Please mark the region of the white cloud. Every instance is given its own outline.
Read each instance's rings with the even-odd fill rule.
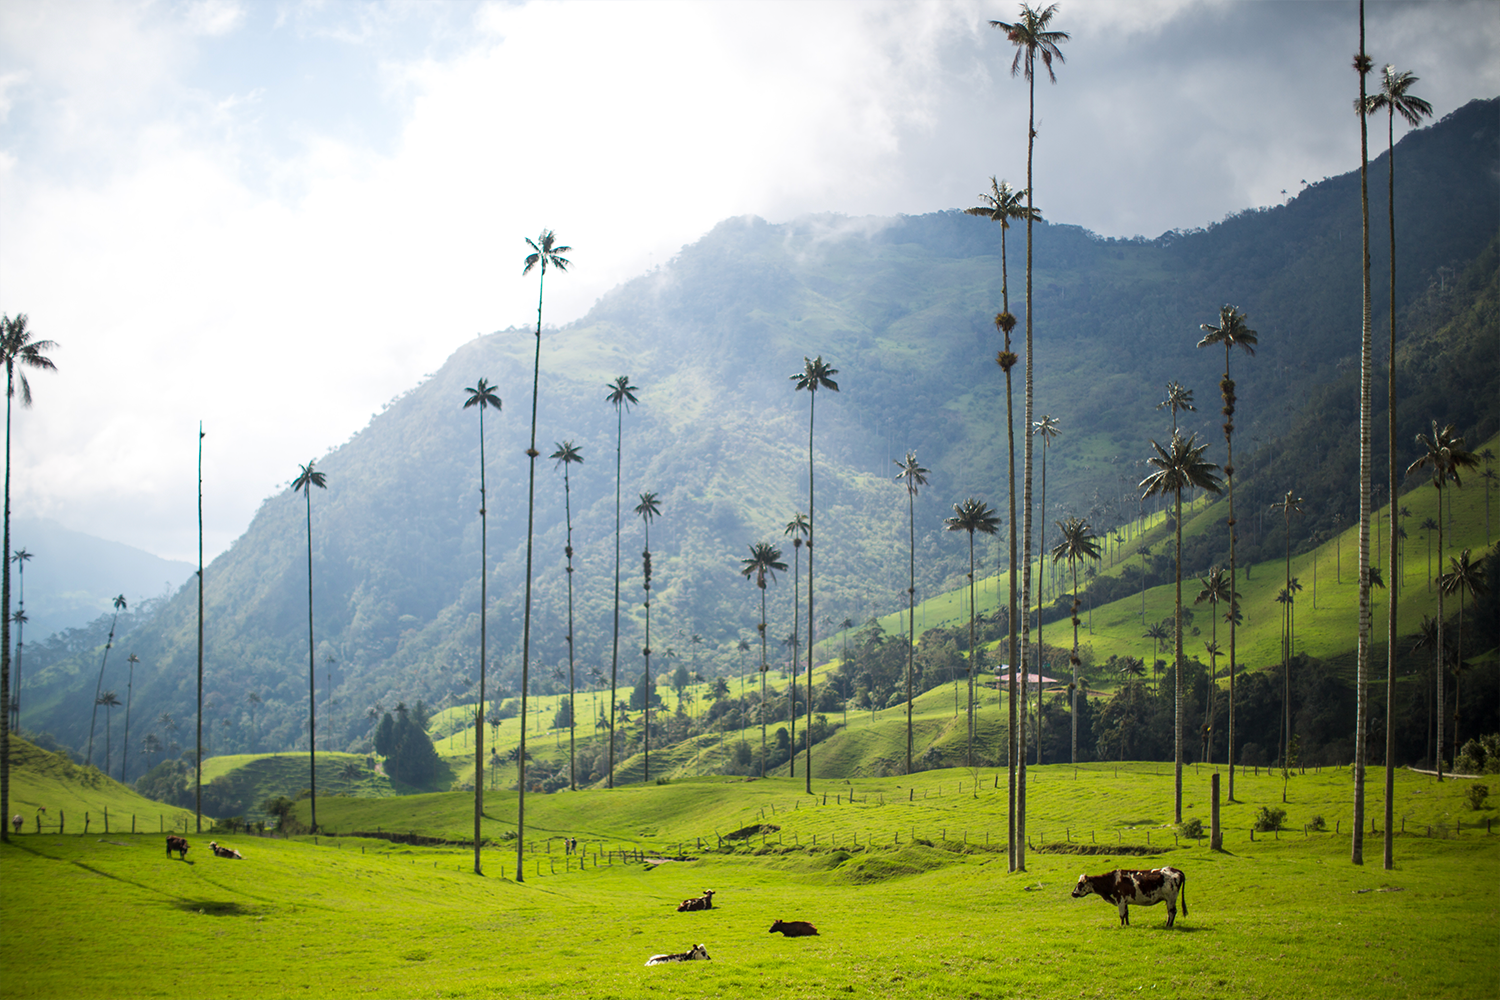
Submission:
[[[571,272],[548,285],[548,323],[580,317],[602,292],[662,262],[724,218],[752,214],[779,221],[804,213],[847,213],[856,229],[881,216],[967,206],[992,175],[1024,181],[1026,89],[1009,75],[1010,46],[984,22],[1013,15],[1015,6],[964,2],[375,4],[303,3],[266,8],[219,2],[169,6],[98,1],[11,6],[0,23],[0,274],[0,308],[28,312],[38,335],[58,340],[58,374],[37,378],[37,409],[17,417],[17,509],[180,558],[194,551],[196,425],[203,418],[211,554],[239,535],[260,500],[475,334],[533,320],[535,280],[520,277],[525,237],[548,227],[574,248]],[[1305,37],[1284,38],[1287,4],[1063,2],[1057,25],[1073,33],[1057,85],[1038,83],[1038,200],[1049,218],[1124,236],[1212,222],[1229,211],[1273,200],[1294,181],[1349,169],[1347,53],[1342,6],[1299,5]],[[1415,32],[1414,22],[1434,9],[1372,3],[1372,52],[1406,50],[1440,112],[1498,88],[1496,20],[1472,4],[1436,8],[1468,31]]]

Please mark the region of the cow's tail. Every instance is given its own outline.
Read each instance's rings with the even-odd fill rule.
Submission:
[[[1188,916],[1188,909],[1186,901],[1186,877],[1185,873],[1181,873],[1180,899],[1182,912],[1183,916]]]

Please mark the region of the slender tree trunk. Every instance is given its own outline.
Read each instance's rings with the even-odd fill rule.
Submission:
[[[617,676],[619,639],[621,516],[622,424],[624,401],[617,403],[617,473],[614,575],[614,598],[613,637],[610,682],[609,767],[607,788],[614,788],[615,751],[616,737]]]
[[[538,316],[535,343],[530,443],[526,453],[529,460],[527,552],[523,612],[523,653],[520,716],[521,721],[517,760],[518,767],[517,858],[517,882],[524,882],[524,865],[526,773],[526,730],[525,723],[529,690],[529,656],[531,621],[534,522],[534,496],[536,460],[539,454],[536,448],[536,433],[539,385],[539,370],[546,260],[546,253],[540,247],[538,257],[540,261]]]
[[[1228,771],[1227,800],[1230,804],[1235,802],[1236,734],[1236,684],[1237,662],[1236,644],[1237,624],[1237,522],[1234,511],[1234,467],[1232,455],[1233,416],[1235,407],[1235,387],[1230,375],[1230,341],[1225,340],[1225,372],[1221,387],[1224,400],[1223,412],[1225,419],[1226,457],[1225,474],[1228,496],[1228,525],[1230,546],[1229,631],[1229,692],[1227,748]]]
[[[811,749],[812,703],[811,695],[813,680],[815,622],[814,613],[814,564],[813,560],[814,520],[814,472],[813,439],[817,386],[815,382],[810,391],[809,446],[809,499],[807,547],[809,555],[808,631],[806,690],[808,716],[804,729],[806,756],[804,772],[806,793],[811,795],[811,774],[812,770]],[[795,699],[792,711],[795,718]],[[792,751],[795,755],[795,743]]]
[[[909,615],[907,671],[907,707],[906,774],[910,775],[912,771],[913,737],[913,677],[915,638],[914,597],[915,590],[914,581],[915,550],[914,529],[914,494],[909,487],[908,491],[909,509],[909,533],[910,539],[909,586],[908,591]]]
[[[800,534],[794,533],[794,565],[793,569],[794,587],[794,627],[792,632],[791,675],[789,688],[790,722],[790,741],[789,776],[796,777],[796,700],[798,672],[800,668],[799,660],[800,640],[800,543]]]
[[[198,587],[197,683],[197,729],[195,775],[195,806],[196,832],[202,833],[202,723],[203,691],[204,625],[204,574],[202,496],[202,443],[204,434],[200,420],[198,467],[198,531],[199,548]]]
[[[762,649],[761,674],[762,686],[759,712],[762,734],[761,778],[766,777],[766,761],[767,749],[766,726],[766,676],[768,668],[767,657],[767,638],[766,589],[763,581],[759,581],[758,585],[761,592],[761,616],[760,633]]]
[[[1038,571],[1039,571],[1037,633],[1038,660],[1037,665],[1036,749],[1035,762],[1039,766],[1042,762],[1042,744],[1045,648],[1043,636],[1042,610],[1045,599],[1044,572],[1046,555],[1045,536],[1046,510],[1045,502],[1046,492],[1046,469],[1049,446],[1045,437],[1042,442],[1043,448],[1041,491],[1041,522],[1039,528]],[[1028,434],[1033,432],[1028,424]]]
[[[970,603],[969,626],[967,702],[966,707],[967,738],[966,749],[966,767],[973,767],[974,709],[973,703],[974,681],[976,657],[975,632],[975,582],[974,537],[972,527],[969,531],[970,569],[968,574]]]
[[[1182,713],[1184,648],[1182,630],[1182,558],[1181,491],[1180,487],[1175,491],[1176,551],[1175,611],[1174,730],[1174,821],[1179,827],[1182,823],[1183,754],[1182,739]]]
[[[1072,692],[1070,700],[1070,712],[1072,717],[1071,748],[1071,763],[1078,764],[1078,720],[1077,709],[1080,679],[1079,672],[1079,627],[1080,621],[1078,617],[1079,604],[1076,565],[1076,558],[1069,558],[1072,573],[1073,597],[1072,617],[1074,637],[1071,657],[1072,677]]]
[[[1368,725],[1368,674],[1371,632],[1370,597],[1370,529],[1372,476],[1371,459],[1371,428],[1372,331],[1368,187],[1368,126],[1364,109],[1366,96],[1365,77],[1369,64],[1365,55],[1364,4],[1361,0],[1359,7],[1359,51],[1356,61],[1359,89],[1358,114],[1361,140],[1362,282],[1362,326],[1361,349],[1359,591],[1357,666],[1357,716],[1356,720],[1351,858],[1353,864],[1363,864],[1366,744]]]
[[[10,473],[11,401],[13,388],[13,362],[7,364],[6,422],[3,548],[0,552],[4,557],[3,582],[0,586],[0,639],[0,701],[4,706],[4,711],[0,713],[0,842],[8,842],[10,838],[9,820],[10,754],[10,641],[9,637],[10,617]]]
[[[1018,743],[1017,667],[1018,659],[1017,620],[1017,547],[1015,449],[1012,389],[1012,363],[1003,365],[1006,382],[1006,406],[1008,449],[1008,490],[1009,514],[1007,652],[1009,673],[1009,712],[1007,768],[1008,774],[1008,870],[1014,871],[1016,866],[1017,792],[1017,756],[1025,752],[1024,742]],[[1004,312],[1008,313],[1008,281],[1006,245],[1006,225],[1002,223],[1002,291]],[[1008,329],[1004,332],[1006,353],[1011,350],[1010,333]]]
[[[481,855],[484,783],[484,727],[487,691],[487,495],[484,421],[483,417],[485,405],[481,402],[479,409],[481,440],[481,635],[479,702],[475,719],[475,792],[474,815],[474,873],[483,876]]]
[[[569,755],[570,777],[570,790],[577,791],[576,772],[576,717],[573,582],[573,550],[571,542],[571,522],[570,479],[567,461],[564,461],[567,575],[568,597],[568,626],[567,641],[569,656],[569,721],[570,751]]]
[[[1397,438],[1396,341],[1396,245],[1394,211],[1394,151],[1393,130],[1394,104],[1388,108],[1388,196],[1390,251],[1389,311],[1390,331],[1388,366],[1388,486],[1393,515],[1390,524],[1392,553],[1397,551],[1399,526],[1396,513],[1398,491],[1396,442]],[[1383,866],[1386,871],[1394,868],[1393,848],[1395,724],[1394,709],[1396,682],[1396,651],[1398,636],[1398,596],[1400,577],[1394,574],[1388,595],[1385,764]],[[1400,570],[1404,575],[1404,558]]]
[[[1030,432],[1034,409],[1033,297],[1033,171],[1035,130],[1034,119],[1034,85],[1033,58],[1028,49],[1026,74],[1029,86],[1027,187],[1026,337],[1024,404],[1024,451],[1023,530],[1024,542],[1021,633],[1022,705],[1026,703],[1026,673],[1030,658],[1031,573],[1032,529],[1033,436]],[[1025,871],[1026,831],[1026,765],[1024,749],[1019,756],[1017,790],[1016,871]],[[1020,732],[1021,748],[1025,747],[1025,710],[1021,712]]]
[[[310,482],[305,490],[308,549],[309,637],[309,739],[310,761],[310,809],[312,831],[317,832],[316,814],[315,727],[315,659],[313,617],[313,581],[310,515],[310,498],[312,485]],[[199,714],[200,752],[199,768],[201,773],[201,723],[202,715],[201,710]]]

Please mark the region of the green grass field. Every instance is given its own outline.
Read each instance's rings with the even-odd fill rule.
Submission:
[[[165,856],[160,835],[26,833],[0,849],[0,917],[8,933],[0,958],[0,994],[6,997],[993,997],[1159,996],[1490,998],[1500,993],[1494,946],[1499,937],[1500,832],[1487,832],[1496,810],[1465,805],[1468,782],[1399,774],[1395,871],[1380,869],[1381,837],[1366,836],[1364,867],[1349,864],[1349,772],[1332,768],[1291,777],[1286,831],[1250,836],[1259,807],[1280,804],[1282,780],[1263,771],[1238,776],[1239,803],[1224,807],[1225,852],[1174,837],[1170,827],[1172,778],[1169,764],[1032,768],[1028,836],[1027,870],[1008,874],[1003,841],[1006,794],[994,771],[942,770],[906,777],[817,782],[810,798],[798,780],[706,778],[529,798],[524,881],[516,882],[513,793],[487,795],[483,877],[473,874],[470,846],[417,847],[372,837],[269,838],[220,836],[246,854],[244,862],[215,859],[199,833],[185,863]],[[457,840],[472,830],[472,795],[320,799],[319,822],[329,830],[408,833]],[[1163,907],[1134,908],[1130,928],[1119,927],[1113,905],[1068,896],[1079,873],[1171,864],[1187,872],[1187,914],[1168,932]],[[1209,821],[1209,769],[1187,769],[1185,816]],[[714,960],[646,968],[650,954],[685,950],[701,941]],[[775,918],[811,920],[821,935],[789,940],[766,932]],[[61,802],[68,776],[26,775],[30,794]],[[678,914],[674,905],[708,887],[717,891],[714,911]],[[694,859],[654,863],[621,859],[624,850]],[[565,854],[561,837],[578,837],[584,860]],[[1369,814],[1380,815],[1379,780],[1372,780]],[[1318,815],[1329,832],[1303,832]]]

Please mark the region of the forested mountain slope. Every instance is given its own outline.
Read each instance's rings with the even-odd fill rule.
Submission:
[[[916,503],[920,594],[957,584],[967,567],[965,538],[941,530],[952,503],[973,494],[1005,509],[1003,378],[997,366],[1001,228],[957,211],[890,219],[727,220],[665,265],[608,293],[582,321],[543,334],[538,442],[537,539],[532,681],[555,690],[567,661],[562,472],[546,459],[558,441],[576,441],[586,461],[572,468],[577,652],[581,672],[610,671],[616,410],[605,401],[606,384],[624,373],[639,387],[640,405],[623,414],[622,685],[642,670],[639,492],[658,492],[662,510],[651,529],[655,666],[722,670],[755,633],[758,593],[737,574],[750,542],[775,538],[806,501],[808,398],[787,379],[811,355],[834,364],[841,391],[817,395],[817,624],[820,634],[895,608],[905,591],[906,499],[891,463],[910,448],[933,474]],[[1223,353],[1193,346],[1225,302],[1241,307],[1260,334],[1257,356],[1234,361],[1240,396],[1236,441],[1252,454],[1298,426],[1304,403],[1346,383],[1359,349],[1358,172],[1312,184],[1284,206],[1240,214],[1205,229],[1134,240],[1102,239],[1075,225],[1036,227],[1036,413],[1057,416],[1064,432],[1050,448],[1046,521],[1077,512],[1103,527],[1131,511],[1149,440],[1169,434],[1169,416],[1154,409],[1169,379],[1195,388],[1199,410],[1183,422],[1212,441],[1209,459],[1222,462],[1217,386]],[[318,464],[329,486],[311,496],[320,742],[341,749],[367,736],[369,705],[422,698],[435,706],[470,694],[479,675],[479,425],[463,391],[482,377],[496,383],[506,407],[488,418],[491,677],[512,694],[519,683],[532,331],[516,327],[473,340]],[[205,572],[207,725],[213,753],[305,747],[307,683],[306,506],[290,491],[266,500],[244,535]],[[1397,299],[1406,343],[1425,343],[1466,304],[1430,309],[1494,242],[1500,210],[1500,99],[1473,103],[1398,144],[1397,213],[1402,272]],[[192,717],[196,682],[197,586],[191,582],[151,620],[117,642],[110,674],[136,652],[135,712]],[[85,741],[99,650],[28,666],[27,729],[50,730],[72,746]],[[1010,231],[1011,310],[1023,312],[1024,232]],[[1384,325],[1383,204],[1374,196],[1377,331]],[[791,632],[791,579],[772,587],[773,637]],[[1494,396],[1461,402],[1474,432],[1495,425]],[[1475,313],[1481,343],[1494,341],[1495,317]],[[1371,167],[1371,192],[1385,191],[1384,155]],[[979,547],[988,567],[1000,560],[999,535]],[[1325,464],[1341,442],[1325,442],[1306,461]]]

